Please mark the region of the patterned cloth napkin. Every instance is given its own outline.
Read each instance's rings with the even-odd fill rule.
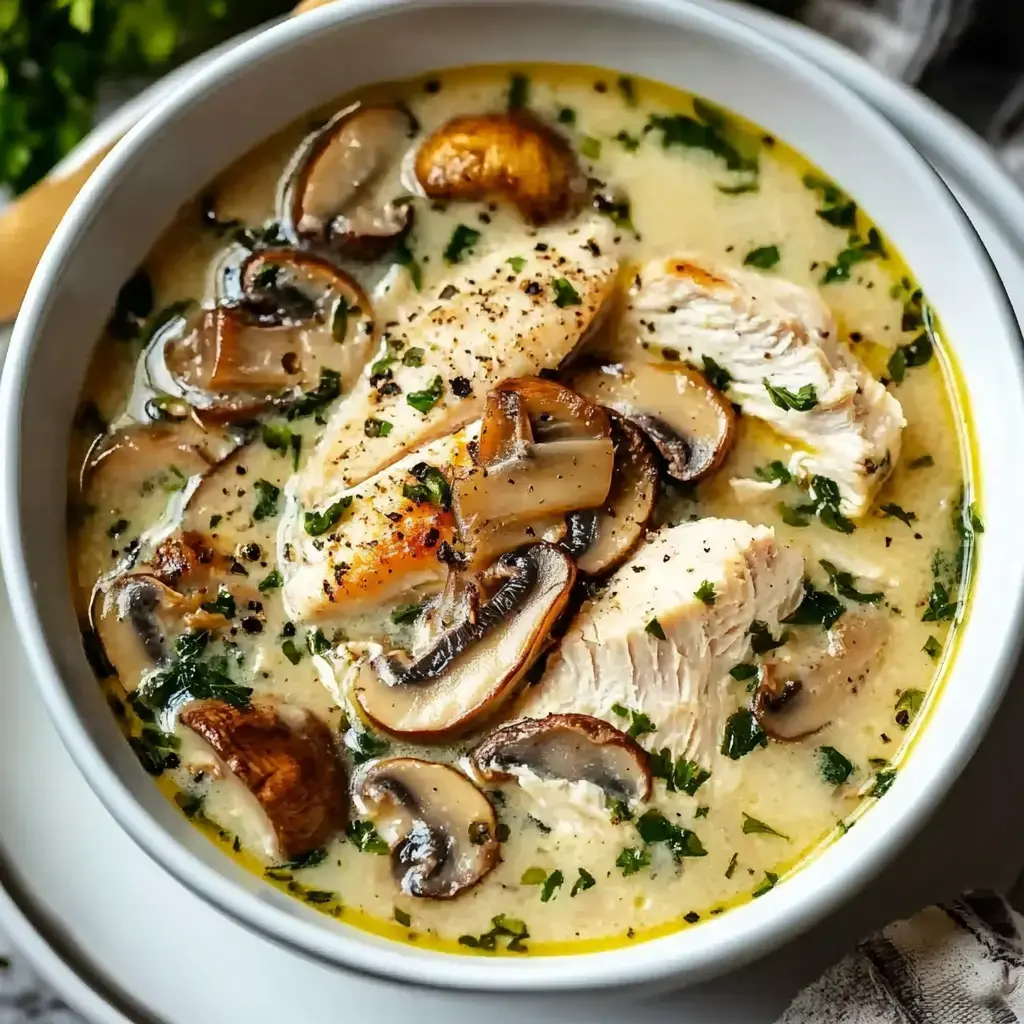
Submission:
[[[1000,895],[969,892],[953,903],[928,907],[908,920],[895,923],[859,943],[856,949],[795,998],[777,1024],[1024,1024],[1024,920]],[[1024,184],[1024,81],[1013,64],[1019,54],[1007,49],[1006,38],[1024,40],[1024,4],[1002,0],[760,0],[761,5],[796,18],[848,45],[889,75],[920,85],[987,136],[1000,151],[1008,167]],[[85,1024],[77,1014],[60,1003],[0,933],[0,1024]],[[1000,40],[988,45],[999,54],[996,62],[984,48],[985,38]],[[1024,46],[1020,47],[1020,66],[1024,68]]]

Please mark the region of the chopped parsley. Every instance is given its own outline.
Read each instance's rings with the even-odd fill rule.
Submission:
[[[729,670],[731,676],[738,681],[746,681],[754,678],[758,676],[759,672],[758,666],[752,663],[739,663]]]
[[[500,913],[492,918],[492,929],[478,936],[465,935],[459,936],[458,943],[469,948],[491,951],[496,950],[498,938],[507,938],[506,950],[513,952],[527,952],[527,948],[523,943],[529,936],[528,928],[523,921]]]
[[[789,841],[789,837],[783,834],[759,819],[757,819],[745,812],[741,812],[743,819],[742,830],[744,834],[762,834],[769,835]]]
[[[411,392],[406,395],[407,403],[423,414],[429,413],[441,398],[444,392],[444,384],[441,375],[436,375],[428,388],[422,391]]]
[[[784,503],[779,503],[777,507],[780,516],[784,524],[794,528],[803,528],[810,526],[810,514],[807,510],[808,506],[791,506]]]
[[[749,630],[751,642],[751,647],[754,654],[761,655],[768,653],[784,645],[789,638],[789,634],[786,630],[775,640],[767,624],[759,620],[753,620]]]
[[[896,778],[896,770],[885,768],[876,772],[874,783],[868,793],[869,796],[876,797],[880,797],[884,795],[888,792]]]
[[[393,910],[393,916],[397,923],[407,928],[411,926],[412,919],[409,913],[399,908],[395,907]]]
[[[650,808],[635,823],[634,827],[646,844],[664,843],[677,860],[687,857],[699,857],[706,856],[707,852],[697,835],[689,829],[670,823],[660,811]]]
[[[917,519],[916,513],[911,511],[907,511],[897,504],[893,503],[888,503],[879,507],[885,517],[897,518],[909,528],[913,528],[911,524]]]
[[[547,878],[547,873],[542,867],[529,867],[522,874],[520,880],[520,885],[540,885],[544,883]]]
[[[373,438],[380,437],[387,437],[391,432],[393,428],[393,424],[388,421],[373,417],[369,417],[364,422],[364,432],[365,436]]]
[[[507,259],[506,261],[511,267],[514,273],[520,273],[525,268],[527,261],[524,257],[518,256],[514,256]]]
[[[379,834],[371,821],[357,819],[350,822],[346,828],[346,836],[361,852],[382,855],[386,854],[390,851],[387,843]]]
[[[887,369],[890,378],[896,383],[900,383],[905,379],[906,369],[926,365],[931,359],[935,348],[928,332],[923,332],[910,343],[898,347],[892,354],[888,362]]]
[[[368,731],[352,730],[345,739],[355,764],[362,764],[374,758],[381,756],[387,752],[389,748],[388,741],[379,737]]]
[[[748,708],[741,708],[728,717],[724,730],[721,753],[733,760],[737,760],[758,748],[767,746],[767,736],[761,729],[754,714]]]
[[[935,581],[928,600],[928,605],[920,621],[933,622],[950,620],[955,617],[958,605],[957,599],[951,597],[946,587],[940,581]]]
[[[424,349],[417,347],[410,347],[403,353],[401,361],[403,366],[410,367],[419,367],[423,365],[423,360],[425,353]]]
[[[341,393],[341,378],[338,372],[325,367],[321,367],[319,381],[315,389],[302,394],[292,403],[286,416],[290,420],[307,417],[316,413],[339,397]]]
[[[611,709],[618,716],[631,719],[627,734],[634,739],[646,734],[655,732],[657,727],[645,713],[628,708],[616,702]]]
[[[345,511],[352,505],[352,495],[347,495],[340,498],[321,512],[306,512],[303,519],[305,532],[311,536],[320,536],[332,529],[340,520]]]
[[[467,251],[476,245],[482,235],[479,231],[460,223],[454,228],[443,254],[444,261],[450,265],[461,262]]]
[[[829,593],[817,590],[809,581],[804,580],[804,595],[801,603],[793,613],[782,621],[787,624],[798,625],[816,625],[828,629],[835,623],[845,610],[840,601]]]
[[[655,617],[648,622],[645,628],[645,632],[656,637],[657,639],[665,641],[667,638],[662,626],[657,618]]]
[[[306,645],[311,654],[316,655],[321,655],[327,653],[331,648],[331,644],[321,629],[318,627],[307,632],[306,637]]]
[[[856,525],[840,512],[841,496],[837,485],[833,480],[816,474],[811,480],[809,490],[812,503],[808,506],[801,506],[799,512],[813,512],[825,526],[837,532],[852,533]]]
[[[845,783],[854,770],[853,764],[833,746],[823,746],[818,748],[818,769],[823,780],[834,787]]]
[[[762,467],[755,467],[754,472],[756,478],[761,481],[769,483],[777,481],[784,485],[789,484],[792,480],[792,475],[784,463],[779,460],[774,460],[766,466]]]
[[[646,850],[639,848],[624,848],[616,858],[615,865],[621,869],[624,878],[639,872],[642,868],[650,865],[650,855]]]
[[[212,614],[220,615],[229,620],[234,618],[237,610],[235,600],[231,593],[222,585],[218,588],[217,597],[212,601],[204,602],[199,606],[202,610]]]
[[[782,386],[772,385],[766,376],[762,382],[773,404],[783,410],[802,412],[811,411],[817,404],[817,396],[815,387],[811,384],[804,384],[795,392]]]
[[[715,588],[711,581],[704,579],[694,594],[695,597],[707,606],[713,606],[717,598]]]
[[[727,879],[731,879],[734,873],[738,863],[738,853],[734,852],[731,857],[724,875]]]
[[[867,241],[862,240],[858,234],[849,235],[847,247],[838,254],[835,264],[828,265],[821,279],[822,285],[849,280],[854,265],[875,258],[887,258],[887,253],[879,233],[876,228],[869,228]]]
[[[399,606],[392,611],[390,617],[392,623],[396,625],[407,625],[417,621],[425,610],[426,603],[420,603],[418,604],[410,604]]]
[[[589,160],[594,161],[600,160],[602,148],[601,141],[591,136],[586,136],[581,140],[580,147],[580,152],[582,156]]]
[[[403,487],[403,497],[420,504],[432,504],[443,510],[448,510],[451,505],[451,489],[448,480],[440,470],[420,461],[409,470],[417,483],[406,483]]]
[[[165,770],[177,767],[180,763],[180,758],[177,752],[180,742],[174,734],[162,732],[154,727],[148,725],[142,728],[140,735],[129,737],[129,744],[145,771],[152,776],[159,777]],[[147,714],[152,714],[144,709]]]
[[[661,133],[663,148],[679,147],[704,150],[724,162],[727,170],[748,173],[756,176],[759,166],[756,157],[745,155],[728,136],[728,121],[723,112],[703,101],[694,100],[695,118],[680,114],[672,115],[652,115],[649,121],[650,128]]]
[[[184,634],[175,641],[173,658],[167,667],[149,677],[136,692],[138,702],[151,711],[167,710],[192,700],[203,699],[217,699],[238,708],[248,708],[252,689],[233,682],[228,673],[228,659],[223,656],[205,656],[210,634],[204,630]]]
[[[778,875],[772,872],[766,872],[764,880],[752,894],[754,898],[760,897],[774,888],[778,880]]]
[[[749,252],[744,259],[744,265],[751,266],[761,269],[770,269],[776,266],[779,262],[781,258],[781,253],[777,245],[772,245],[753,249]]]
[[[570,893],[570,897],[574,897],[580,892],[586,891],[596,885],[596,881],[593,875],[592,875],[582,867],[578,869],[578,877],[572,887]]]
[[[921,649],[933,659],[937,659],[942,651],[942,645],[934,636],[930,635]]]
[[[552,283],[555,294],[554,302],[557,307],[562,308],[579,305],[582,303],[579,295],[570,282],[565,277],[555,279]]]
[[[923,704],[925,697],[924,692],[919,689],[909,688],[901,693],[895,705],[895,720],[901,729],[907,729],[919,712]]]
[[[701,372],[711,386],[720,391],[726,391],[733,378],[730,373],[719,365],[716,361],[707,356],[703,356]]]
[[[862,592],[857,590],[854,584],[854,578],[851,573],[839,570],[834,564],[826,560],[818,562],[828,575],[830,584],[836,591],[838,595],[856,603],[878,603],[884,596],[883,592]]]
[[[545,903],[550,901],[556,892],[564,883],[564,877],[562,872],[557,869],[547,876],[543,883],[541,891],[541,902]]]
[[[557,120],[560,124],[568,125],[570,126],[576,124],[576,113],[574,109],[569,107],[563,107],[558,111]]]
[[[832,182],[813,174],[806,174],[803,179],[803,183],[806,188],[819,193],[821,206],[816,212],[817,216],[833,226],[852,230],[856,227],[857,207],[855,202]]]
[[[650,751],[649,762],[652,777],[663,779],[669,792],[682,791],[693,797],[698,790],[711,776],[711,772],[697,763],[682,756],[674,762],[668,747]]]
[[[292,638],[287,638],[281,645],[282,652],[292,665],[296,665],[302,660],[302,653],[297,646]]]

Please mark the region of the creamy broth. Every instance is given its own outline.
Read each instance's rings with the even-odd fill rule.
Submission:
[[[423,646],[424,621],[406,608],[436,596],[444,582],[304,621],[285,609],[286,551],[297,469],[309,461],[342,398],[290,419],[281,405],[249,414],[248,443],[172,440],[151,449],[148,439],[123,442],[113,474],[96,457],[117,433],[162,416],[152,429],[178,431],[188,407],[154,390],[148,360],[191,301],[211,308],[219,299],[224,266],[246,255],[233,239],[243,227],[273,244],[282,187],[304,138],[352,101],[405,104],[419,125],[407,153],[455,116],[507,110],[510,89],[569,142],[593,190],[630,205],[597,210],[614,221],[619,270],[615,315],[587,344],[607,364],[643,359],[671,368],[689,359],[654,331],[641,339],[614,332],[648,260],[689,255],[717,268],[747,268],[820,294],[838,324],[839,342],[897,397],[906,420],[900,457],[866,513],[851,520],[826,507],[785,469],[799,445],[741,410],[725,462],[693,486],[662,485],[648,533],[712,516],[772,527],[777,544],[803,557],[806,577],[838,609],[833,631],[845,624],[872,653],[840,685],[843,695],[820,730],[791,742],[765,739],[734,759],[716,748],[686,771],[681,757],[673,787],[656,776],[648,800],[585,810],[578,827],[552,829],[532,815],[537,804],[516,782],[482,782],[499,822],[500,863],[453,899],[416,898],[397,885],[388,849],[359,799],[326,842],[286,863],[256,798],[182,718],[182,696],[218,696],[188,688],[169,631],[158,664],[118,661],[123,676],[103,679],[111,702],[144,765],[187,816],[226,852],[311,907],[391,938],[456,952],[566,953],[600,949],[692,926],[766,891],[822,846],[839,838],[890,784],[951,656],[954,618],[963,614],[978,512],[971,503],[969,436],[951,359],[906,267],[850,201],[780,140],[665,86],[590,68],[471,68],[368,90],[282,132],[224,173],[170,228],[121,297],[112,330],[97,345],[72,440],[72,582],[82,623],[95,622],[106,594],[123,572],[151,573],[156,542],[188,530],[217,552],[219,577],[184,619],[207,642],[202,659],[220,658],[217,679],[312,714],[331,731],[349,783],[381,758],[414,757],[473,770],[468,755],[481,739],[533,700],[535,685],[455,741],[424,745],[363,723],[345,687],[348,641],[379,640],[386,650]],[[517,260],[533,248],[532,230],[512,203],[414,197],[415,221],[401,251],[390,245],[375,259],[340,263],[372,296],[377,327],[418,301],[427,310],[461,264],[495,251]],[[732,712],[748,707],[763,657],[748,651],[716,690],[721,706]],[[623,707],[608,720],[655,753],[664,746],[657,727]],[[828,645],[821,626],[797,623],[769,658]],[[343,374],[359,341],[348,334],[331,358]],[[616,578],[590,590],[593,602],[615,600]],[[465,227],[455,264],[444,259],[459,224]],[[378,282],[391,271],[400,285],[382,296]],[[388,349],[375,341],[366,362],[388,358]],[[156,684],[175,697],[140,701]],[[87,644],[98,664],[96,632],[86,629]],[[124,677],[129,662],[148,680]],[[539,680],[547,650],[529,680]]]

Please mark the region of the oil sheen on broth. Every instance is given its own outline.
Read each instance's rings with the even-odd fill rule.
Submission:
[[[142,765],[213,842],[309,906],[393,939],[470,954],[539,954],[594,950],[690,927],[770,889],[885,794],[950,657],[954,624],[963,613],[979,511],[971,504],[968,434],[950,360],[925,297],[855,201],[779,141],[717,107],[663,86],[590,68],[472,68],[370,90],[293,126],[238,162],[182,213],[122,292],[85,386],[72,442],[72,577],[88,650]]]

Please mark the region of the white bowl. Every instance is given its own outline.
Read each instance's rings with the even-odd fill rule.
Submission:
[[[17,621],[50,713],[81,771],[123,828],[177,879],[242,922],[314,958],[403,981],[464,989],[565,990],[642,983],[689,983],[744,963],[808,926],[858,889],[919,827],[971,755],[996,707],[1017,654],[1024,560],[1017,529],[1024,504],[1024,480],[1013,452],[1024,440],[1024,394],[1018,329],[996,273],[969,222],[939,179],[902,137],[854,95],[783,48],[706,9],[667,0],[347,0],[273,28],[202,68],[122,142],[85,187],[42,259],[17,324],[1,387],[3,481],[0,546]],[[387,942],[312,911],[237,868],[165,801],[124,742],[84,658],[69,593],[65,548],[65,467],[70,424],[90,352],[119,289],[181,206],[237,156],[308,110],[358,85],[464,63],[531,60],[604,65],[693,90],[738,111],[800,149],[858,200],[907,259],[937,309],[959,362],[973,409],[985,521],[971,614],[962,631],[958,659],[926,728],[890,792],[844,838],[758,900],[679,934],[609,952],[552,958],[457,957]],[[54,842],[74,842],[54,821]],[[32,785],[29,753],[24,784]]]

